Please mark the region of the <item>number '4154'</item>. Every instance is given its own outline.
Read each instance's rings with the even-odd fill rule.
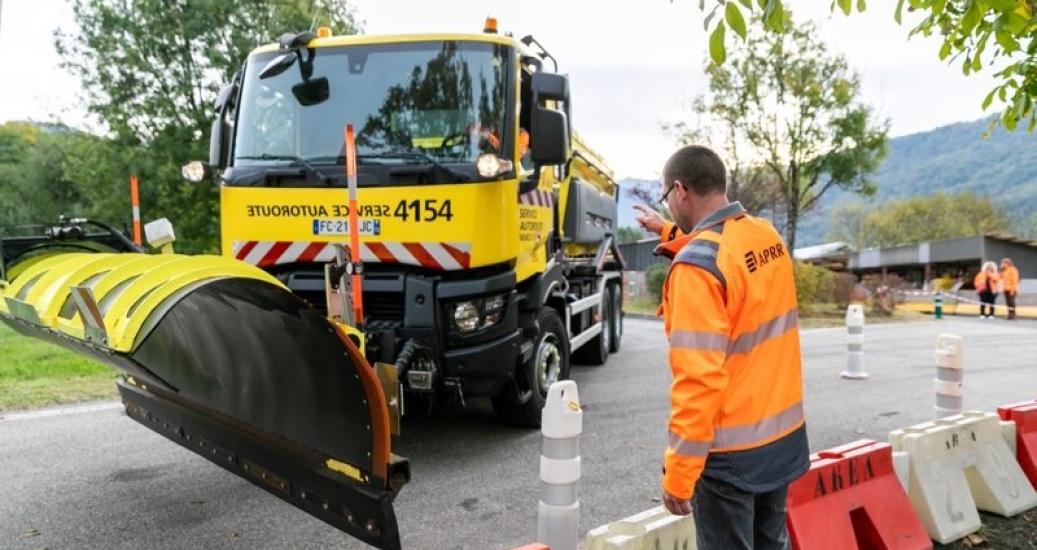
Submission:
[[[445,218],[448,222],[453,218],[451,200],[440,201],[436,199],[426,199],[424,200],[410,200],[412,201],[401,200],[397,205],[393,214],[394,217],[407,221],[412,220],[418,222],[434,221],[440,218]]]

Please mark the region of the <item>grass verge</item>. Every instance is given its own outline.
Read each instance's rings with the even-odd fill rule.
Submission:
[[[0,322],[0,411],[18,409],[38,408],[43,406],[101,399],[110,399],[116,397],[115,373],[109,368],[54,345],[22,336]]]

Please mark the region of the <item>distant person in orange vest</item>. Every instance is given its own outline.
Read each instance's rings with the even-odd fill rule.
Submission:
[[[1008,312],[1008,320],[1016,320],[1016,303],[1019,287],[1019,273],[1013,262],[1010,258],[1003,258],[1001,261],[1001,276],[1004,295]]]
[[[981,270],[974,278],[974,285],[980,300],[980,319],[992,319],[994,316],[994,305],[1000,283],[1000,278],[997,271],[997,265],[991,261],[984,262]],[[989,315],[987,312],[989,307]]]
[[[672,376],[667,447],[664,454],[663,501],[669,512],[680,515],[694,514],[699,550],[784,549],[790,547],[785,523],[787,486],[809,469],[809,454],[802,399],[802,376],[797,307],[791,255],[779,233],[766,221],[749,215],[739,202],[729,203],[726,194],[726,169],[721,159],[707,147],[687,145],[672,155],[663,169],[662,201],[675,220],[656,252],[671,259],[671,267],[664,285],[662,310]],[[639,210],[649,226],[664,230],[667,225],[646,207]]]

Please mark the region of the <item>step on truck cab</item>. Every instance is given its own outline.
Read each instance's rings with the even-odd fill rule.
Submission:
[[[391,363],[407,395],[462,402],[469,396],[489,396],[503,421],[536,427],[549,384],[569,376],[570,355],[598,365],[619,348],[622,331],[622,258],[614,242],[619,188],[606,164],[571,128],[572,93],[554,58],[533,38],[498,34],[492,19],[483,33],[376,36],[332,36],[328,30],[281,37],[279,44],[257,48],[218,98],[208,163],[185,166],[185,178],[199,180],[211,174],[220,186],[222,254],[262,268],[317,308],[327,307],[329,285],[325,265],[335,260],[337,247],[348,246],[350,231],[358,231],[362,268],[363,350],[370,363]],[[344,128],[356,128],[357,227],[351,227],[347,187]]]

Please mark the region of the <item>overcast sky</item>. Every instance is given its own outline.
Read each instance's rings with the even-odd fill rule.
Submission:
[[[575,127],[611,164],[620,176],[655,178],[674,145],[673,138],[661,131],[659,124],[687,118],[687,103],[704,89],[702,72],[706,41],[696,0],[525,0],[354,0],[368,34],[419,32],[480,31],[488,13],[498,17],[501,29],[522,36],[532,33],[554,55],[571,78]],[[936,58],[937,44],[918,38],[907,40],[907,27],[898,27],[892,19],[893,2],[870,1],[868,12],[848,18],[828,13],[828,0],[788,0],[799,19],[811,18],[821,24],[821,37],[862,75],[864,100],[891,121],[892,135],[902,135],[984,116],[979,104],[992,85],[991,71],[965,78],[957,66],[945,66]],[[20,119],[59,120],[81,127],[90,126],[80,102],[78,82],[61,70],[52,44],[55,30],[73,25],[67,0],[0,0],[0,122]]]

